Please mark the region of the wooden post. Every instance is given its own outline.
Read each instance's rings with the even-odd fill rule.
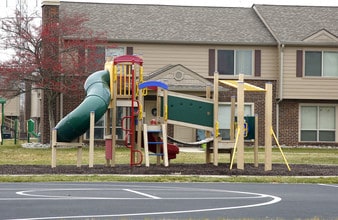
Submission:
[[[81,167],[82,163],[82,154],[83,140],[83,136],[82,134],[79,138],[78,136],[78,140],[77,153],[77,167]]]
[[[169,166],[168,154],[167,139],[167,124],[162,124],[161,128],[162,132],[163,146],[163,154],[164,166],[167,167]]]
[[[156,107],[157,111],[156,110],[157,114],[156,119],[156,124],[161,123],[162,123],[161,117],[160,112],[161,114],[161,101],[160,92],[160,88],[157,89]],[[160,155],[159,154],[161,153],[161,149],[159,144],[157,144],[156,147],[156,154]],[[159,165],[161,165],[161,157],[159,156],[157,156],[156,164]]]
[[[235,113],[236,103],[235,105],[236,98],[237,97],[233,96],[231,98],[231,106],[230,123],[230,141],[234,141],[235,137]]]
[[[106,113],[105,119],[107,123],[106,122],[105,131],[105,145],[107,145],[109,142],[108,143],[106,139],[109,137],[111,138],[110,127],[110,117],[111,111],[111,107],[110,105]],[[107,157],[107,155],[109,151],[108,152],[106,148],[106,165],[108,167],[112,166],[111,165],[111,159],[108,158],[112,158],[112,155],[108,155]],[[104,146],[107,148],[109,146]]]
[[[210,142],[208,143],[207,144],[205,151],[205,157],[206,163],[210,163],[211,161],[211,157],[210,150],[209,150],[211,146]],[[212,87],[208,86],[206,88],[206,97],[207,99],[211,99],[211,88]],[[206,136],[207,138],[211,137],[211,133],[210,131],[206,131]]]
[[[258,131],[259,133],[258,128],[259,128],[258,125],[258,114],[255,114],[255,133],[254,148],[254,166],[257,167],[258,167],[258,136],[259,138]]]
[[[77,167],[81,167],[82,163],[82,146],[78,146],[77,153]]]
[[[146,122],[143,126],[143,132],[144,146],[145,162],[146,167],[149,167],[150,166],[149,155],[148,140],[148,131]]]
[[[92,111],[90,113],[90,130],[89,147],[89,167],[92,168],[94,163],[94,135],[95,119],[95,113],[96,112]]]
[[[111,99],[111,104],[110,102],[111,108],[111,128],[112,126],[111,135],[111,143],[112,153],[111,166],[114,167],[116,162],[116,155],[115,151],[116,139],[116,131],[117,111],[117,66],[115,65],[113,65],[113,70],[111,74],[110,74],[112,85],[111,92],[112,90]]]
[[[239,78],[237,92],[237,129],[240,129],[238,140],[237,151],[237,168],[240,169],[244,170],[244,87],[243,74],[239,74]]]
[[[168,91],[162,89],[163,95],[163,118],[161,127],[163,143],[163,154],[164,166],[169,166],[168,154],[168,150],[167,133],[167,128],[168,110]]]
[[[52,141],[51,146],[52,154],[51,167],[54,168],[56,167],[56,151],[58,146],[75,147],[77,147],[77,167],[81,167],[82,161],[82,152],[83,140],[83,136],[80,136],[76,141],[70,142],[57,142],[57,129],[54,128],[52,132]]]
[[[166,90],[162,90],[163,92],[163,112],[164,116],[163,114],[163,119],[162,123],[167,124],[168,116],[168,91]]]
[[[54,168],[56,167],[56,148],[57,142],[56,144],[57,140],[57,129],[53,129],[52,134],[52,156],[51,167]]]
[[[265,98],[265,171],[273,170],[272,169],[272,138],[271,134],[272,124],[272,84],[270,83],[266,83],[265,87],[266,91]]]
[[[219,77],[218,72],[215,72],[214,75],[214,94],[213,92],[214,108],[213,117],[214,122],[213,127],[214,125],[214,133],[213,138],[214,136],[213,143],[213,164],[216,166],[218,166],[218,135],[219,130],[218,129],[219,125],[218,118],[218,85]]]

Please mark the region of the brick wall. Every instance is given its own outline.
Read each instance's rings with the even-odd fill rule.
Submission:
[[[337,104],[336,100],[284,100],[279,103],[279,140],[280,144],[284,144],[288,146],[338,146],[338,143],[326,142],[299,142],[299,125],[300,121],[299,106],[300,103],[306,103],[308,104],[313,103],[314,105],[323,104]]]
[[[63,117],[65,116],[72,111],[82,102],[86,95],[83,86],[81,86],[76,93],[72,93],[66,94],[63,95]],[[84,85],[86,78],[87,77],[79,77],[78,80],[80,81],[79,85]],[[60,116],[57,120],[61,120]]]
[[[41,107],[40,132],[41,130],[41,142],[44,143],[50,143],[51,134],[50,127],[50,123],[49,116],[47,98],[46,100],[47,95],[42,92]],[[49,23],[54,23],[59,21],[59,5],[55,4],[48,5],[48,3],[44,3],[42,7],[42,20],[43,24],[41,25],[46,25]],[[43,43],[43,56],[47,56],[51,53],[54,51],[50,51],[44,48],[45,43],[44,45]],[[56,100],[54,100],[54,103],[51,103],[52,107],[56,109]]]
[[[299,114],[299,105],[298,101],[294,100],[283,100],[283,101],[279,103],[279,140],[280,144],[284,144],[290,146],[294,146],[298,145],[298,138],[299,134],[298,130]]]

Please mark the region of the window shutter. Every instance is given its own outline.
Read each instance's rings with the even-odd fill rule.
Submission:
[[[296,55],[296,77],[302,77],[303,73],[303,51],[301,50],[297,50]]]
[[[261,76],[261,50],[255,50],[255,56],[254,54],[255,59],[254,76],[259,77]]]
[[[215,49],[209,49],[209,59],[208,57],[209,61],[209,76],[213,76],[215,71]]]
[[[127,47],[126,50],[126,54],[129,55],[133,55],[133,47]]]

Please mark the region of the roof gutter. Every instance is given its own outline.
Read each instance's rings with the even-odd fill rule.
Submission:
[[[108,41],[128,43],[128,42],[133,43],[143,43],[162,44],[181,44],[188,45],[186,44],[205,45],[227,45],[246,46],[250,45],[257,46],[272,46],[276,45],[276,43],[270,42],[249,42],[251,43],[245,42],[233,42],[227,41],[223,42],[219,41],[194,41],[174,40],[158,40],[130,39],[108,39]]]
[[[174,40],[163,40],[143,39],[128,39],[108,38],[106,39],[108,42],[121,43],[134,43],[132,44],[138,43],[142,43],[142,44],[146,43],[153,44],[181,44],[185,45],[189,44],[200,45],[230,45],[235,46],[233,45],[240,46],[273,46],[277,44],[274,42],[232,42],[228,41],[224,42],[216,41],[194,41]],[[79,37],[73,36],[66,36],[62,38],[65,40],[77,40],[79,39]],[[85,40],[87,38],[80,38],[81,39]]]
[[[282,45],[283,44],[290,46],[314,46],[327,47],[338,46],[338,42],[305,42],[295,41],[297,42],[293,41],[283,41]]]
[[[283,82],[284,62],[284,45],[279,39],[272,29],[268,24],[264,18],[259,12],[255,4],[252,7],[255,12],[259,18],[263,23],[268,30],[276,41],[277,41],[278,59],[279,69],[279,98],[276,105],[276,127],[277,139],[279,135],[279,104],[283,99]]]
[[[279,100],[278,102],[282,101],[283,97],[283,86],[282,88],[283,82],[283,65],[284,59],[283,61],[284,51],[284,46],[278,38],[277,36],[268,24],[262,15],[261,15],[256,7],[255,3],[252,7],[253,9],[256,13],[259,18],[263,23],[268,30],[276,41],[277,41],[277,45],[279,60],[278,58],[279,70]]]

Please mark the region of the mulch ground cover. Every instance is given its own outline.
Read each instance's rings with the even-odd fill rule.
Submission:
[[[87,164],[77,168],[75,165],[61,165],[51,169],[51,166],[45,165],[0,165],[0,175],[18,175],[41,174],[124,174],[147,175],[206,175],[223,175],[238,176],[242,175],[259,176],[338,176],[338,166],[332,165],[318,165],[290,164],[291,171],[288,170],[286,164],[272,164],[272,171],[264,171],[264,164],[259,164],[258,168],[251,164],[245,164],[244,170],[236,169],[236,163],[230,171],[229,164],[222,164],[222,163],[217,166],[210,164],[172,164],[168,167],[164,167],[163,165],[150,165],[150,167],[141,166],[117,165],[113,167],[109,167],[102,165],[95,165],[90,169]]]

